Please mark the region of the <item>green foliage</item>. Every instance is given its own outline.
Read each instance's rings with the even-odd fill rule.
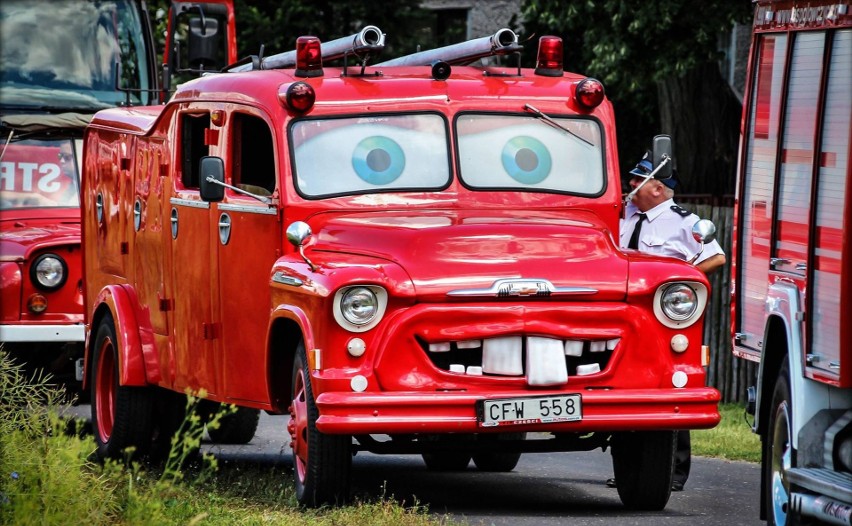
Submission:
[[[759,436],[753,433],[750,426],[746,421],[744,407],[739,404],[721,404],[719,409],[722,416],[720,424],[714,428],[707,430],[693,431],[691,435],[692,452],[694,455],[715,457],[730,460],[736,460],[754,462],[760,462],[761,449]]]

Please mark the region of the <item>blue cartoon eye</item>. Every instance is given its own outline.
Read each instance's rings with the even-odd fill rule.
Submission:
[[[371,136],[360,141],[353,152],[352,164],[357,176],[368,183],[376,185],[386,185],[394,181],[403,173],[405,166],[405,155],[398,143],[388,137],[380,136]]]
[[[549,175],[552,165],[551,157],[547,148],[540,140],[527,136],[517,136],[508,141],[503,148],[501,158],[504,170],[514,179],[523,184],[533,184],[540,183]]]

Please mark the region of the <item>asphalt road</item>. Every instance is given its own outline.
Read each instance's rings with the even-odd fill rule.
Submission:
[[[659,512],[636,512],[623,509],[615,489],[607,488],[603,481],[612,474],[610,454],[599,451],[594,452],[525,454],[512,473],[481,473],[471,464],[466,472],[440,473],[428,471],[420,457],[413,455],[376,455],[360,452],[353,461],[352,494],[368,499],[384,496],[403,502],[427,506],[431,513],[466,521],[473,525],[499,526],[600,525],[634,525],[747,526],[763,524],[758,518],[760,468],[757,464],[694,457],[691,476],[684,492],[673,493],[666,509]],[[246,446],[224,446],[205,444],[202,449],[214,453],[220,460],[280,465],[288,477],[292,477],[292,462],[286,429],[287,416],[262,415],[259,430],[253,441]]]

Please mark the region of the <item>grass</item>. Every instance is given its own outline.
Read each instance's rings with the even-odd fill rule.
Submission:
[[[750,425],[744,419],[744,406],[737,404],[720,404],[720,411],[722,419],[719,425],[713,429],[696,431],[691,432],[692,455],[713,457],[731,460],[736,460],[754,462],[760,462],[760,441],[758,435],[752,433]]]

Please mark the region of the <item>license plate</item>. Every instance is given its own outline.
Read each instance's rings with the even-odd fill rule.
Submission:
[[[487,427],[510,425],[552,423],[582,420],[581,397],[580,393],[557,396],[521,398],[514,398],[487,400],[480,402],[478,416],[480,426]]]

